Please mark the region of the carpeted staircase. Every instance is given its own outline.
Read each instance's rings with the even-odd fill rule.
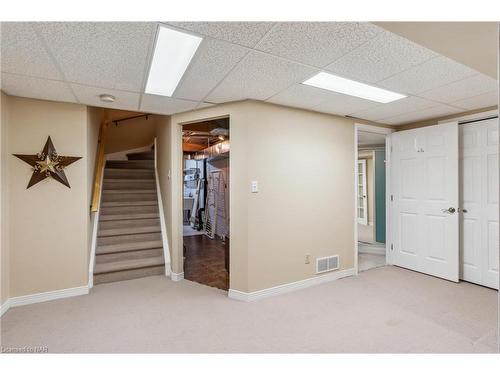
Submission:
[[[164,265],[163,248],[159,215],[154,168],[153,152],[127,155],[130,160],[118,161],[107,161],[104,172],[103,189],[100,209],[94,275],[94,284],[104,283],[139,278],[154,275],[164,274]]]

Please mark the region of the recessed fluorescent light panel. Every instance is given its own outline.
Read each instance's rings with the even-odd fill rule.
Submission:
[[[351,80],[327,73],[321,72],[302,83],[304,84],[331,91],[382,103],[387,103],[407,97],[404,95]]]
[[[158,33],[153,57],[146,86],[145,92],[149,94],[154,94],[164,96],[172,96],[183,75],[201,42],[203,38],[177,31],[166,27],[160,26],[158,29]]]

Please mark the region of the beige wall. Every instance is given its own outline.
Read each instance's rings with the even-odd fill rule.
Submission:
[[[9,97],[8,101],[9,119],[7,126],[8,136],[8,148],[5,157],[8,169],[9,178],[6,184],[9,191],[8,208],[9,212],[10,282],[10,297],[87,285],[88,255],[88,197],[87,132],[87,111],[85,106],[73,104]],[[12,153],[31,154],[41,151],[49,134],[59,154],[77,156],[84,158],[66,168],[66,174],[71,185],[70,189],[51,179],[47,179],[26,190],[32,171],[27,164],[11,155]]]
[[[8,202],[8,196],[7,183],[8,179],[7,156],[7,132],[9,117],[9,108],[8,103],[9,97],[2,92],[1,93],[1,99],[0,110],[1,114],[0,133],[0,152],[1,156],[0,173],[0,210],[1,214],[0,219],[0,280],[1,284],[0,293],[1,293],[0,304],[3,304],[9,297],[9,280],[10,276],[9,267],[9,252],[8,241],[9,237]]]
[[[114,123],[108,126],[106,137],[105,148],[106,154],[137,148],[149,145],[151,145],[156,133],[156,123],[159,116],[150,115],[146,121],[145,117],[121,122],[116,127]]]
[[[315,258],[328,255],[339,254],[341,269],[348,269],[354,267],[354,187],[353,183],[354,149],[353,120],[344,118],[253,101],[245,101],[221,105],[172,116],[170,130],[172,142],[171,157],[171,220],[172,264],[174,272],[182,272],[182,169],[181,124],[214,117],[230,116],[230,135],[231,143],[230,166],[230,226],[231,244],[230,288],[245,292],[258,290],[315,276]],[[250,183],[253,179],[259,182],[259,193],[250,193]],[[305,264],[305,254],[311,254],[311,264]]]

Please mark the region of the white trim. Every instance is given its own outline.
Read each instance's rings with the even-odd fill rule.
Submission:
[[[390,255],[390,247],[391,231],[390,222],[391,218],[390,201],[391,188],[390,181],[390,168],[391,134],[396,131],[393,129],[359,123],[355,123],[354,130],[354,148],[355,152],[354,165],[354,184],[355,192],[354,197],[355,199],[354,206],[354,264],[355,274],[357,275],[359,271],[358,262],[358,244],[357,197],[357,181],[358,175],[357,165],[358,155],[358,131],[362,131],[380,134],[385,134],[386,163],[385,168],[386,166],[386,264],[392,264],[392,259]]]
[[[462,121],[470,121],[483,119],[492,116],[498,115],[498,110],[491,110],[489,111],[481,112],[454,118],[447,119],[445,120],[441,120],[437,122],[437,125],[447,123],[453,121],[461,122]]]
[[[154,162],[155,178],[157,194],[157,198],[159,209],[159,215],[160,221],[163,250],[164,260],[165,266],[164,268],[165,272],[165,276],[169,276],[171,273],[171,268],[170,251],[168,241],[168,237],[166,225],[165,216],[163,208],[162,199],[157,168],[157,139],[155,136],[154,141]]]
[[[392,213],[391,206],[392,208],[391,193],[391,170],[392,144],[392,140],[391,135],[387,135],[386,138],[385,162],[386,176],[386,239],[386,264],[391,265],[393,264],[393,260],[391,248],[392,238]]]
[[[354,269],[355,275],[358,275],[358,268],[359,270],[358,263],[358,207],[357,203],[358,195],[358,159],[359,155],[358,148],[358,124],[355,124],[354,129],[354,190]]]
[[[1,305],[0,306],[0,317],[8,311],[11,306],[10,301],[10,299],[8,299]]]
[[[10,298],[2,307],[2,312],[4,308],[3,306],[7,303],[7,308],[37,303],[49,301],[64,298],[85,295],[89,294],[89,286],[83,286],[58,290],[33,294]]]
[[[88,278],[88,286],[90,289],[93,288],[93,274],[95,266],[95,256],[97,244],[98,225],[99,223],[100,210],[102,198],[103,182],[100,187],[98,207],[97,211],[90,215],[93,215],[93,220],[91,244],[89,263]],[[100,172],[100,181],[102,182],[104,177],[104,171],[107,158],[105,155],[104,163]]]
[[[233,289],[229,289],[228,293],[228,297],[237,300],[248,302],[268,297],[282,294],[302,289],[347,277],[355,275],[355,268],[346,269],[346,270],[337,271],[307,279],[285,284],[253,292],[243,292]]]
[[[172,281],[176,281],[174,282],[180,281],[184,279],[184,272],[178,273],[171,272],[170,276]]]

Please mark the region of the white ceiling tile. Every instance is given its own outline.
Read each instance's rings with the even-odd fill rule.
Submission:
[[[140,109],[141,111],[146,112],[168,115],[187,111],[195,109],[199,102],[183,100],[170,97],[161,96],[148,94],[143,94]]]
[[[274,24],[270,22],[168,22],[170,25],[204,35],[249,47],[255,46]]]
[[[420,121],[445,116],[456,113],[460,113],[461,109],[452,107],[444,104],[439,104],[437,106],[407,113],[381,120],[380,122],[392,125],[397,125]]]
[[[62,76],[54,64],[46,50],[32,27],[33,23],[21,22],[1,22],[1,70],[5,72],[58,80],[63,80]]]
[[[444,103],[451,103],[460,100],[496,90],[498,83],[496,80],[488,76],[481,74],[476,75],[444,86],[442,86],[420,94],[423,97]]]
[[[499,104],[498,91],[497,90],[486,93],[472,97],[460,100],[452,103],[452,105],[465,109],[470,110],[494,106]]]
[[[355,97],[337,93],[331,92],[328,100],[322,103],[317,106],[313,107],[313,110],[332,114],[343,115],[347,115],[351,113],[359,111],[375,106],[379,103]]]
[[[37,28],[43,37],[66,77],[69,81],[86,85],[104,87],[120,90],[141,91],[147,67],[148,54],[153,44],[155,27],[155,23],[125,22],[105,22],[101,23],[89,22],[49,22],[37,24]]]
[[[416,65],[420,64],[438,55],[430,50],[392,33],[384,31],[358,48],[329,65],[325,69],[341,76],[357,80],[374,83],[382,80]]]
[[[205,97],[245,55],[250,49],[233,44],[213,39],[205,39],[202,43],[193,60],[174,93],[174,97],[199,101],[205,98]]]
[[[331,92],[307,85],[301,84],[296,84],[266,100],[272,103],[283,105],[310,109],[332,98],[335,94]]]
[[[135,111],[138,110],[140,94],[138,93],[93,87],[75,84],[70,84],[77,98],[80,103],[93,106],[110,108]],[[107,103],[100,100],[99,95],[108,94],[115,96],[115,102],[111,103]]]
[[[465,66],[445,57],[441,56],[430,60],[420,65],[411,68],[378,83],[381,86],[400,93],[417,94],[477,74],[477,72]]]
[[[54,101],[71,102],[77,102],[67,83],[61,81],[57,81],[39,78],[30,77],[6,73],[1,73],[1,90],[9,95]]]
[[[312,65],[318,67],[323,67],[344,55],[384,30],[370,23],[346,22],[282,22],[275,26],[256,47],[257,49],[296,61]]]
[[[396,101],[384,104],[380,104],[376,106],[363,111],[352,113],[351,116],[372,121],[377,121],[386,118],[392,117],[409,112],[411,112],[422,109],[434,107],[439,103],[432,102],[432,101],[410,96]]]
[[[301,82],[318,72],[316,70],[269,55],[257,52],[251,52],[235,68],[207,98],[207,101],[216,103],[227,102],[245,99],[251,99],[264,100],[281,91],[295,83]]]

